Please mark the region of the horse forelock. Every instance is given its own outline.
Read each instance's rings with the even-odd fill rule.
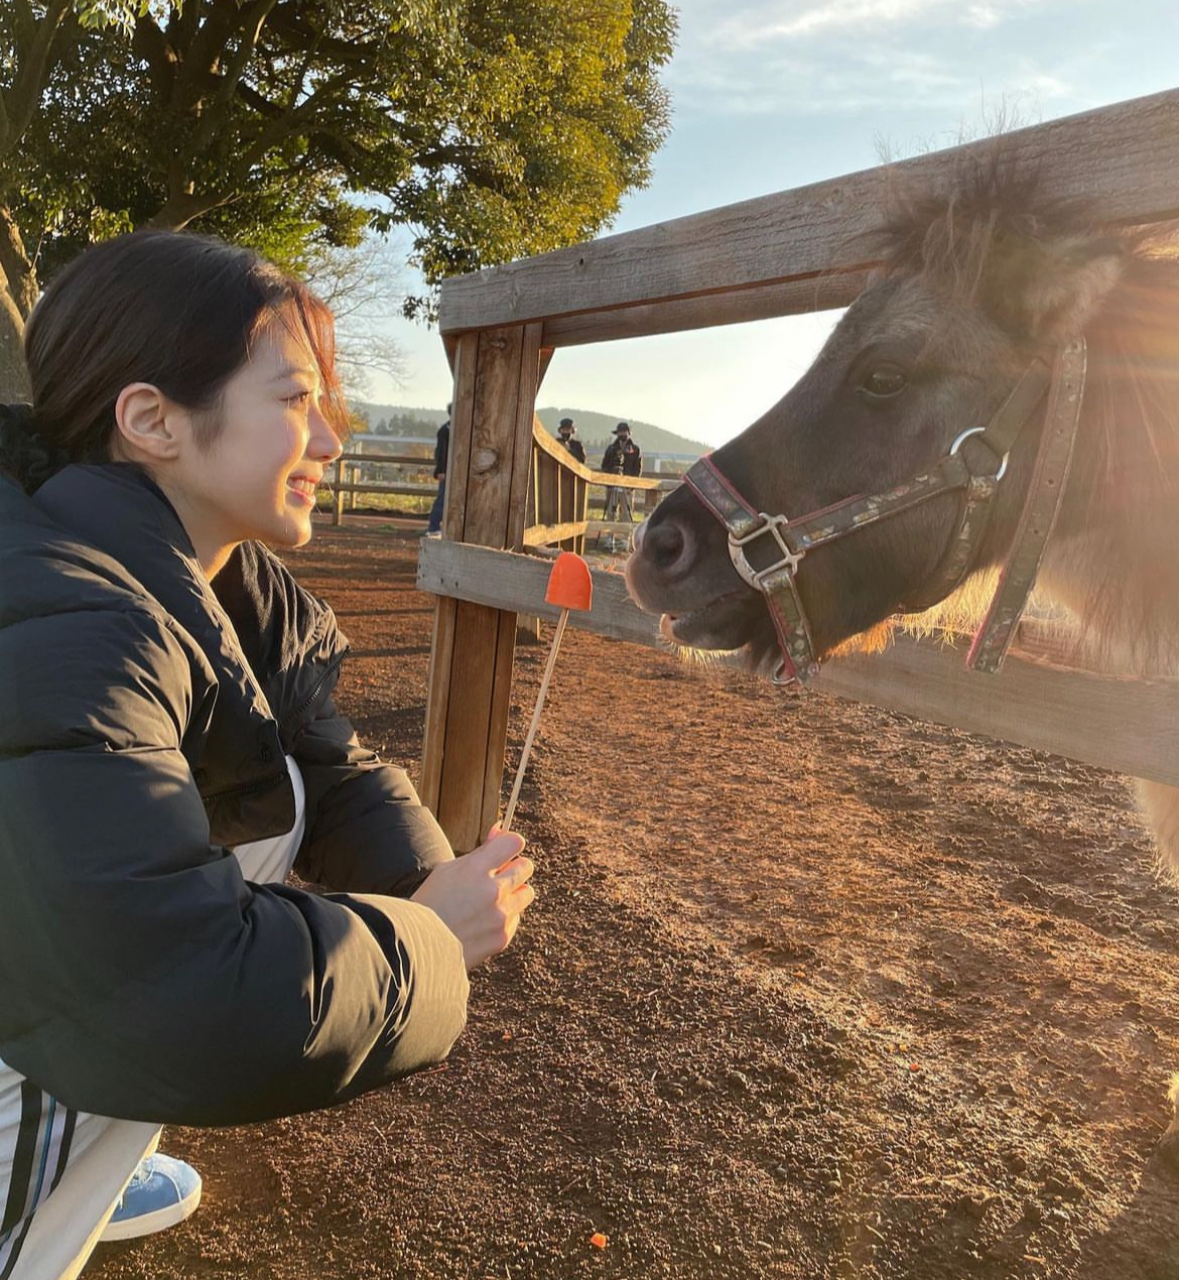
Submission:
[[[883,273],[919,276],[936,291],[956,301],[974,304],[990,270],[1017,245],[1077,233],[1087,220],[1081,207],[1043,200],[1035,176],[1017,176],[998,148],[987,160],[974,162],[954,172],[941,190],[912,189],[900,178],[889,187],[885,220],[867,238],[880,257]]]
[[[883,273],[911,277],[952,305],[984,312],[1017,343],[1056,342],[1083,323],[1116,282],[1130,247],[1127,241],[1099,227],[1082,203],[1047,200],[1038,193],[1035,176],[1018,176],[998,149],[988,162],[975,161],[955,174],[941,192],[912,193],[899,183],[892,188],[883,225],[867,238],[881,257]]]

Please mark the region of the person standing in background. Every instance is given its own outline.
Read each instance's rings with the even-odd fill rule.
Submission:
[[[615,439],[609,444],[603,456],[601,471],[613,475],[640,476],[642,467],[641,447],[631,438],[628,422],[619,422],[613,432]],[[630,491],[620,486],[612,486],[607,489],[606,507],[604,517],[608,521],[619,518],[624,509],[628,520],[633,521],[633,509],[630,497]]]
[[[439,481],[438,492],[430,512],[425,537],[440,537],[445,500],[446,476],[448,461],[450,426],[450,416],[453,406],[448,402],[447,409],[447,418],[437,430],[434,463],[434,478]]]
[[[574,438],[576,430],[573,419],[567,417],[560,420],[558,434],[560,441],[575,459],[584,465],[587,461],[583,445]]]

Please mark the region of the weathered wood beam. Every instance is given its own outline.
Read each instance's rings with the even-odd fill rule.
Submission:
[[[849,306],[866,286],[870,272],[853,270],[738,290],[554,318],[544,322],[544,341],[557,348],[741,323],[797,314],[805,314]]]
[[[1179,681],[1124,679],[1051,664],[1012,654],[998,676],[970,672],[963,666],[963,651],[899,635],[888,651],[875,655],[849,655],[826,663],[815,690],[876,705],[922,719],[1051,752],[1133,776],[1179,786],[1179,752],[1176,747],[1179,718]],[[524,610],[555,620],[558,611],[542,602],[551,566],[547,560],[443,542],[421,546],[417,584],[425,591]],[[630,602],[622,575],[595,572],[592,612],[569,615],[572,626],[623,641],[659,647],[656,620]]]
[[[507,730],[516,626],[516,613],[502,610],[500,601],[478,602],[451,599],[438,601],[431,658],[421,777],[421,793],[457,850],[467,851],[481,842],[497,815]],[[486,331],[461,339],[457,346],[444,538],[494,548],[518,548],[523,545],[525,497],[539,363],[540,325]]]
[[[856,239],[877,225],[891,185],[901,182],[933,186],[963,158],[991,155],[996,143],[989,139],[590,242],[446,281],[440,295],[440,327],[445,336],[496,325],[545,320],[545,345],[559,345],[558,318],[815,280],[832,272],[861,271],[871,264],[871,251]],[[1042,192],[1053,198],[1083,199],[1098,221],[1137,225],[1179,216],[1179,90],[1172,90],[1012,132],[1001,140],[1014,175],[1037,175]]]
[[[533,547],[551,543],[558,543],[586,534],[586,521],[574,521],[550,525],[537,525],[526,529],[524,536],[524,546]]]

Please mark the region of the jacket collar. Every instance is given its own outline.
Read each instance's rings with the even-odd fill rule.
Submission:
[[[201,569],[190,539],[169,500],[142,468],[127,462],[95,465],[74,465],[64,468],[38,489],[33,501],[59,524],[119,562],[194,639],[213,665],[221,689],[258,714],[269,717],[268,703],[242,651],[234,626]]]
[[[124,567],[148,597],[165,610],[201,650],[208,665],[203,679],[213,681],[211,712],[186,723],[181,748],[188,759],[209,818],[211,838],[218,844],[231,845],[288,831],[294,820],[294,800],[283,755],[286,750],[270,701],[277,711],[294,700],[297,688],[292,679],[266,680],[266,694],[245,656],[234,625],[203,574],[183,525],[161,491],[140,468],[123,464],[66,467],[39,488],[31,501],[55,523]]]

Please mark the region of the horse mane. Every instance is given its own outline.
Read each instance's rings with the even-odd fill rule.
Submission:
[[[1069,496],[1073,522],[1103,538],[1103,572],[1093,574],[1081,615],[1089,630],[1132,652],[1136,669],[1176,674],[1179,653],[1179,391],[1179,262],[1140,251],[1128,259],[1120,282],[1085,328],[1089,352],[1084,406]]]
[[[999,153],[953,179],[941,194],[893,191],[887,221],[872,237],[887,274],[918,275],[956,303],[989,311],[1021,343],[1032,338],[1012,322],[1010,294],[1020,288],[1028,246],[1050,251],[1035,257],[1036,270],[1053,263],[1065,290],[1079,250],[1115,254],[1121,259],[1116,283],[1092,309],[1082,326],[1088,348],[1088,369],[1081,422],[1069,490],[1055,538],[1079,538],[1085,547],[1081,592],[1071,603],[1087,635],[1089,656],[1107,660],[1116,650],[1138,671],[1179,673],[1179,356],[1179,254],[1169,232],[1113,231],[1096,223],[1081,203],[1049,202],[1038,196],[1036,178],[1015,178]]]

